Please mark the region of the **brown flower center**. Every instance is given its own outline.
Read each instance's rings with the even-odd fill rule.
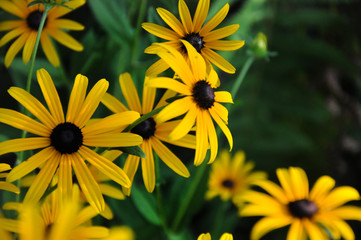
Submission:
[[[39,28],[43,14],[44,13],[38,10],[34,10],[36,11],[31,12],[26,19],[27,23],[29,27],[30,28],[37,31]],[[44,27],[46,26],[46,22],[47,22],[45,19]]]
[[[62,154],[66,154],[64,153],[70,154],[78,151],[78,150],[83,143],[83,135],[79,127],[78,127],[72,123],[68,122],[58,124],[53,130],[50,136],[51,144],[56,150]]]
[[[202,81],[198,81],[194,86],[192,92],[194,94],[192,94],[194,102],[201,108],[206,110],[212,107],[215,101],[215,97],[214,90],[205,80],[200,80]]]
[[[156,124],[153,118],[148,118],[136,126],[130,131],[143,137],[143,139],[149,139],[152,135],[153,137],[156,129],[156,127],[155,129]]]
[[[204,47],[204,44],[203,37],[202,37],[197,33],[189,33],[191,34],[187,34],[183,39],[187,41],[200,53],[202,48]],[[186,49],[183,45],[182,48],[185,53],[186,51]]]
[[[224,181],[223,179],[222,186],[226,188],[231,189],[234,187],[234,181],[230,179],[225,179]]]
[[[291,201],[288,205],[288,208],[290,212],[294,217],[301,218],[306,218],[304,217],[311,218],[316,212],[317,214],[318,209],[317,205],[312,201],[305,199],[301,199],[303,200],[299,200],[292,202]]]

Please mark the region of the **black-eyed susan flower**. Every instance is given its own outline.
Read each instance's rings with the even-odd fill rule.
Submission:
[[[20,193],[20,192],[19,188],[12,184],[8,182],[4,181],[0,181],[0,190],[4,190],[16,193]],[[8,174],[4,171],[9,171],[11,168],[9,164],[1,163],[0,164],[0,178],[6,178]]]
[[[218,149],[218,141],[216,131],[213,123],[213,119],[217,123],[227,138],[231,149],[233,146],[233,138],[227,126],[228,122],[228,111],[221,103],[234,103],[230,93],[226,91],[214,91],[219,82],[218,76],[213,67],[207,75],[206,70],[206,65],[203,58],[189,42],[182,40],[187,50],[190,63],[188,66],[185,58],[178,51],[171,47],[162,45],[168,51],[159,51],[158,54],[174,71],[181,81],[171,78],[161,77],[151,78],[147,85],[151,87],[170,89],[178,93],[181,98],[174,101],[165,107],[155,118],[158,121],[165,121],[185,114],[184,118],[176,125],[169,135],[169,140],[176,140],[182,138],[196,125],[196,149],[194,163],[197,166],[202,163],[206,155],[209,145],[211,151],[209,163],[212,163],[217,155]]]
[[[208,233],[203,233],[196,239],[199,240],[211,240],[211,235]],[[222,234],[222,235],[219,240],[233,240],[233,235],[229,233],[226,233]]]
[[[129,179],[122,169],[107,159],[93,151],[91,147],[112,147],[140,145],[142,138],[138,135],[130,133],[119,133],[111,132],[113,129],[128,125],[139,118],[139,113],[132,111],[111,115],[93,123],[86,125],[98,106],[109,85],[105,79],[99,80],[86,96],[88,80],[85,76],[77,75],[70,96],[67,112],[65,118],[58,93],[50,76],[43,68],[37,71],[38,82],[49,110],[29,93],[19,87],[11,87],[7,92],[40,121],[36,121],[16,111],[8,109],[0,109],[0,122],[4,123],[38,136],[25,138],[8,140],[0,143],[0,155],[10,152],[41,149],[35,154],[14,168],[7,176],[7,181],[12,182],[21,178],[37,168],[41,168],[26,194],[24,202],[38,201],[44,193],[56,172],[58,179],[57,183],[62,196],[67,197],[71,194],[73,171],[82,190],[91,205],[101,212],[104,208],[104,200],[100,189],[85,161],[92,165],[118,184],[130,187]]]
[[[157,8],[158,13],[165,23],[167,23],[171,29],[163,27],[153,23],[143,23],[142,26],[145,30],[152,34],[168,41],[164,43],[177,49],[185,55],[187,51],[184,45],[180,40],[184,40],[190,43],[204,58],[207,64],[212,63],[227,73],[235,73],[235,68],[221,56],[213,50],[232,51],[240,48],[244,45],[244,41],[240,41],[220,40],[233,34],[239,27],[238,23],[215,30],[214,30],[225,18],[229,10],[229,4],[227,4],[212,18],[208,22],[204,24],[206,18],[209,10],[210,0],[199,0],[194,17],[192,19],[188,8],[184,0],[179,0],[178,6],[181,22],[171,13],[165,9],[161,8]],[[158,45],[152,45],[145,50],[146,53],[156,54],[159,49]],[[157,62],[159,68],[162,69],[168,65],[162,60]]]
[[[0,48],[15,38],[17,38],[10,46],[5,56],[5,66],[9,67],[17,53],[23,48],[23,61],[25,64],[30,60],[44,9],[44,4],[38,4],[28,7],[28,4],[35,0],[0,0],[0,8],[13,15],[21,19],[19,20],[10,20],[0,22],[0,31],[10,31],[0,39]],[[73,0],[64,2],[65,7],[61,6],[56,6],[49,10],[42,33],[41,34],[40,41],[44,54],[52,65],[56,66],[60,65],[59,57],[51,41],[50,37],[67,47],[75,51],[83,51],[83,46],[66,32],[63,30],[83,30],[84,26],[79,23],[69,19],[60,18],[75,9],[85,4],[86,0]]]
[[[343,206],[347,202],[361,199],[357,190],[349,186],[342,186],[334,188],[335,182],[330,176],[320,176],[309,193],[309,184],[307,176],[303,169],[295,167],[291,167],[288,169],[277,169],[276,172],[281,186],[267,180],[256,183],[269,194],[252,191],[250,191],[242,197],[248,202],[240,211],[240,216],[265,216],[256,223],[251,232],[251,239],[259,239],[272,230],[286,226],[291,225],[286,239],[307,239],[308,236],[311,240],[334,239],[346,239],[351,240],[355,238],[354,233],[350,226],[344,220],[356,220],[361,221],[361,208],[354,206]]]
[[[132,133],[137,134],[143,137],[143,142],[140,146],[148,158],[142,158],[133,155],[129,155],[126,160],[125,164],[123,168],[132,182],[141,159],[141,164],[144,184],[148,192],[153,192],[155,185],[155,168],[153,150],[166,165],[179,175],[186,177],[190,176],[188,169],[179,158],[162,143],[162,141],[175,145],[188,148],[195,148],[195,144],[196,140],[194,135],[187,134],[176,140],[170,140],[168,137],[169,133],[180,123],[176,121],[165,122],[157,118],[157,115],[152,116],[131,129]],[[129,73],[124,73],[119,76],[119,81],[121,89],[129,108],[143,115],[167,104],[165,99],[174,95],[165,94],[154,108],[156,89],[147,87],[146,85],[149,78],[145,78],[143,90],[142,105],[141,104],[136,88]],[[121,102],[107,92],[102,99],[102,103],[115,113],[126,111],[128,110]],[[123,191],[128,195],[131,193],[129,188],[123,187]]]
[[[59,189],[57,189],[47,196],[42,204],[32,202],[24,203],[23,204],[10,202],[4,205],[4,209],[11,210],[15,210],[19,212],[18,220],[0,218],[0,222],[4,223],[0,228],[18,234],[20,240],[78,240],[103,239],[109,235],[109,230],[105,227],[92,225],[91,219],[99,214],[92,206],[84,206],[79,200],[79,187],[74,184],[72,192],[74,197],[62,200],[59,197]]]
[[[230,152],[223,150],[215,161],[212,165],[211,171],[209,176],[208,185],[208,189],[206,193],[206,198],[211,199],[219,195],[223,201],[227,201],[231,199],[235,204],[238,197],[247,191],[256,182],[260,180],[265,180],[267,176],[265,172],[257,171],[252,171],[254,167],[253,162],[245,162],[245,155],[243,151],[237,151],[235,155],[231,158]],[[237,205],[241,204],[237,200]]]

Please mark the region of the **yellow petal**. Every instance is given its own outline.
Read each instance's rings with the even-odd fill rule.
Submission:
[[[198,33],[200,30],[207,16],[209,9],[210,1],[208,0],[200,0],[198,3],[194,17],[193,22],[193,27],[192,31],[196,33]]]
[[[159,122],[164,122],[168,120],[181,115],[188,111],[194,104],[191,97],[184,97],[184,98],[177,100],[171,103],[164,108],[156,117],[156,121]]]
[[[152,147],[149,140],[147,140],[143,142],[142,147],[143,150],[147,157],[148,158],[141,158],[141,162],[143,178],[144,184],[148,192],[152,193],[154,189],[155,185],[155,175],[154,160]]]
[[[23,11],[21,11],[21,8],[17,6],[14,2],[10,1],[1,1],[0,6],[1,8],[7,12],[17,16],[23,19],[25,19],[26,18],[28,13]]]
[[[84,136],[83,143],[84,145],[98,147],[119,147],[134,146],[138,145],[142,143],[143,139],[142,137],[136,134],[130,133],[106,133],[102,134],[95,135],[87,136],[89,135]]]
[[[49,138],[39,137],[34,137],[30,138],[23,138],[8,140],[0,143],[0,155],[11,152],[18,152],[27,150],[31,150],[46,147],[50,145],[50,140]]]
[[[176,33],[169,29],[153,23],[149,23],[145,22],[147,23],[142,23],[142,27],[148,32],[158,37],[166,40],[170,40],[170,41],[179,39],[179,37]]]
[[[180,93],[184,95],[192,95],[192,92],[190,87],[174,79],[166,77],[157,77],[149,80],[146,84],[147,87],[160,88],[164,88],[169,89],[176,92]]]
[[[348,186],[342,186],[334,189],[330,192],[322,202],[323,202],[322,206],[326,208],[334,208],[342,205],[347,202],[360,199],[360,196],[358,192],[355,188]]]
[[[265,217],[258,221],[254,226],[251,233],[251,239],[254,240],[260,239],[263,236],[269,232],[275,229],[277,229],[285,226],[291,223],[291,219],[289,218],[266,217]]]
[[[85,97],[88,84],[88,78],[80,74],[78,74],[75,79],[73,87],[70,96],[67,112],[66,121],[74,123],[76,118],[78,117],[79,113],[84,102]]]
[[[126,111],[128,111],[128,109],[116,98],[108,93],[107,94],[106,92],[101,101],[108,109],[114,113],[118,113]]]
[[[174,129],[169,135],[169,139],[175,141],[173,140],[177,140],[183,137],[191,130],[195,123],[196,119],[196,117],[200,114],[201,111],[196,106],[192,106],[194,107],[191,107],[183,119]]]
[[[201,110],[199,115],[198,113],[198,115],[196,121],[196,149],[194,163],[195,166],[199,166],[204,160],[208,147],[208,136],[207,127],[205,123],[204,117],[204,113],[203,115]]]
[[[47,58],[52,65],[56,67],[60,66],[60,61],[57,53],[50,39],[46,33],[45,33],[41,35],[40,40],[41,45],[44,53]]]
[[[19,188],[12,184],[8,182],[0,181],[0,189],[3,190],[8,191],[19,194],[20,192]]]
[[[182,21],[182,23],[185,29],[185,31],[187,34],[191,33],[193,29],[193,25],[191,16],[188,8],[184,0],[180,0],[178,4],[179,12],[180,17]]]
[[[67,19],[55,19],[52,23],[52,27],[63,29],[72,30],[77,30],[77,31],[85,29],[83,28],[85,27],[81,24],[75,21]]]
[[[5,56],[5,66],[8,67],[9,67],[12,62],[14,58],[21,49],[25,44],[30,34],[30,32],[25,32],[17,39],[15,41],[10,47],[7,52]]]
[[[244,40],[240,41],[236,41],[220,40],[216,40],[208,42],[207,42],[203,45],[211,49],[225,51],[233,51],[238,49],[244,46],[245,42]]]
[[[158,8],[156,9],[160,17],[162,18],[164,22],[168,24],[173,30],[175,32],[179,35],[180,38],[186,35],[185,34],[184,28],[180,21],[171,13],[167,10],[162,8]]]
[[[27,28],[23,26],[19,26],[21,27],[16,28],[9,32],[4,35],[0,40],[0,47],[4,46],[7,43],[18,36],[26,32],[27,32]],[[23,23],[22,21],[19,22]]]
[[[233,103],[232,97],[230,93],[226,91],[218,91],[214,93],[215,95],[215,100],[216,102],[229,103]]]
[[[205,62],[203,58],[190,43],[184,40],[181,40],[185,47],[186,47],[188,56],[190,61],[193,74],[195,79],[198,80],[205,80],[206,74],[206,66]]]
[[[208,48],[204,47],[201,51],[203,56],[207,59],[212,63],[222,70],[228,73],[232,73],[231,74],[235,73],[236,70],[230,63],[217,53]]]
[[[72,37],[67,33],[59,29],[55,28],[48,29],[48,34],[57,41],[67,47],[75,51],[82,51],[83,49],[83,48],[82,44]]]
[[[111,197],[115,199],[119,199],[120,200],[125,199],[125,196],[122,192],[122,191],[116,188],[115,187],[108,184],[99,184],[100,189],[104,196],[105,195]]]
[[[141,113],[141,107],[137,90],[129,73],[124,73],[119,76],[119,81],[124,98],[125,98],[130,109],[139,112],[137,113]]]
[[[211,117],[208,111],[203,111],[205,123],[207,127],[208,135],[210,146],[210,159],[208,163],[209,164],[211,164],[215,159],[217,155],[218,151],[218,139],[216,131]]]
[[[147,87],[146,85],[150,78],[146,76],[144,80],[143,90],[142,107],[142,114],[144,114],[148,113],[152,111],[155,99],[156,93],[156,89]]]
[[[316,201],[320,199],[324,199],[328,193],[335,185],[335,180],[328,176],[321,176],[316,182],[311,190],[310,195],[310,200]]]
[[[68,7],[58,6],[57,6],[53,8],[49,11],[49,16],[52,16],[53,18],[57,18],[62,16],[78,8],[86,3],[86,0],[71,0],[73,1],[68,1],[64,3],[62,3]]]
[[[239,24],[233,24],[213,31],[208,33],[205,35],[204,36],[203,41],[207,43],[207,42],[211,42],[219,39],[227,37],[231,35],[238,30],[239,26]]]
[[[227,138],[228,142],[230,146],[230,151],[232,150],[233,146],[233,139],[232,135],[230,131],[226,125],[223,121],[211,107],[209,110],[209,111],[212,117],[221,129],[223,133],[224,133]]]
[[[137,171],[140,159],[139,157],[132,155],[128,155],[128,156],[125,162],[123,170],[127,175],[129,178],[131,183],[132,183],[136,172]],[[129,196],[131,191],[131,187],[127,188],[123,186],[122,185],[122,189],[125,195]]]
[[[0,22],[0,31],[6,31],[17,28],[23,26],[24,26],[24,21],[18,20],[7,20],[9,21],[4,21]]]
[[[206,34],[210,31],[217,27],[224,19],[228,13],[229,9],[229,4],[227,3],[216,15],[209,20],[199,32],[200,36],[204,36]]]
[[[63,154],[60,161],[58,173],[58,190],[60,195],[63,200],[70,200],[71,198],[73,181],[72,180],[72,164],[71,164],[73,157],[74,159],[73,155],[78,153],[73,153],[75,154]]]
[[[152,64],[146,71],[145,75],[148,76],[156,76],[165,71],[169,68],[169,66],[163,59],[159,59],[159,60]]]
[[[295,198],[293,191],[292,192],[293,187],[288,169],[282,168],[278,168],[276,171],[277,176],[281,185],[284,190],[287,197],[289,201],[291,201],[300,200]]]
[[[32,31],[28,37],[28,38],[25,43],[23,50],[23,61],[26,65],[30,59],[32,55],[36,39],[37,33],[38,32]]]

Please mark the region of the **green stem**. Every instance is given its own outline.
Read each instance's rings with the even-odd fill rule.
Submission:
[[[155,187],[156,197],[157,206],[161,223],[162,226],[165,233],[167,234],[168,232],[166,216],[164,211],[163,204],[161,188],[160,169],[159,162],[159,158],[155,153],[154,157],[155,169],[156,183]]]
[[[255,58],[252,56],[250,56],[246,61],[242,68],[240,73],[233,86],[231,92],[232,97],[235,98],[242,83],[246,74],[253,63]]]
[[[160,107],[146,114],[145,114],[131,124],[126,128],[122,131],[124,132],[128,132],[133,128],[145,120],[153,116],[161,111],[165,106],[161,106],[163,107]]]
[[[139,13],[138,14],[137,24],[135,30],[133,41],[131,58],[131,62],[132,64],[136,61],[137,57],[138,45],[140,32],[141,30],[141,24],[144,18],[145,12],[146,10],[147,0],[141,0]]]

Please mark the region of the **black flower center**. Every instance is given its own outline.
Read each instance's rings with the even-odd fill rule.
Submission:
[[[201,80],[196,83],[193,88],[192,95],[195,102],[199,107],[204,109],[206,110],[213,106],[213,105],[215,101],[215,97],[214,90],[205,80]]]
[[[303,200],[299,200],[292,202],[289,203],[288,206],[290,212],[294,217],[301,218],[306,218],[304,217],[311,218],[318,210],[318,208],[316,204],[312,201],[310,201],[306,199],[301,199]]]
[[[232,189],[234,186],[234,181],[229,179],[225,179],[222,183],[222,186],[226,188]]]
[[[203,37],[202,37],[197,33],[189,33],[191,34],[187,34],[183,39],[187,41],[200,53],[202,48],[204,47],[204,44]],[[186,51],[186,49],[183,45],[182,48],[185,53]]]
[[[64,153],[70,154],[78,151],[83,142],[83,136],[81,131],[79,127],[78,127],[72,123],[68,122],[66,122],[58,125],[54,128],[50,136],[51,141],[51,145],[59,152],[62,154],[66,154]]]
[[[143,139],[149,139],[152,135],[153,137],[156,129],[156,127],[155,129],[156,124],[153,118],[148,118],[136,126],[130,131],[143,137]]]
[[[42,12],[38,10],[31,12],[28,16],[26,20],[29,27],[30,28],[37,31],[39,28],[43,14],[43,12]],[[45,28],[46,22],[46,21],[45,21],[44,26]]]

